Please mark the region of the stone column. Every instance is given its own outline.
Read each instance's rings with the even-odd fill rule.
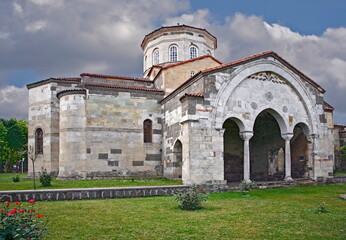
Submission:
[[[251,131],[243,131],[245,132],[240,132],[240,135],[241,137],[244,141],[244,178],[245,181],[250,182],[250,154],[249,145],[249,141],[252,137],[253,136],[253,132]]]
[[[281,135],[282,137],[285,141],[285,181],[293,181],[292,177],[291,176],[291,157],[290,140],[292,139],[293,135],[293,133],[286,133]]]

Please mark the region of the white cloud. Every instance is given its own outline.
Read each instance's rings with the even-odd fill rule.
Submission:
[[[5,32],[0,32],[0,39],[4,39],[9,37],[9,33]]]
[[[60,7],[64,5],[64,0],[30,0],[30,2],[39,6],[43,6],[45,7],[49,6],[52,7]]]
[[[27,25],[25,29],[27,30],[25,31],[31,32],[35,32],[43,29],[47,26],[47,22],[45,21],[41,20],[39,21],[33,22]]]
[[[7,87],[0,89],[0,118],[12,118],[25,119],[27,118],[28,106],[28,92],[26,88],[27,87],[18,88],[14,86],[7,86]]]
[[[23,13],[23,9],[21,5],[15,2],[14,4],[13,2],[13,6],[15,14],[20,15],[24,14]]]

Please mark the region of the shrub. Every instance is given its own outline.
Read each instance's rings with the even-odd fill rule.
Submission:
[[[181,204],[180,208],[184,210],[193,210],[200,209],[202,204],[202,202],[207,200],[207,194],[205,194],[203,190],[202,190],[196,186],[192,186],[192,187],[186,190],[179,190],[175,196],[175,200],[179,202]]]
[[[328,213],[329,212],[326,207],[326,203],[324,202],[322,202],[315,212],[319,214],[324,213]]]
[[[46,229],[47,231],[46,223],[42,220],[44,219],[42,215],[38,213],[34,207],[35,203],[35,200],[30,200],[26,208],[19,202],[12,203],[14,205],[11,209],[11,202],[4,203],[3,207],[0,211],[0,239],[10,240],[15,239],[31,239],[29,240],[39,239],[46,235]]]
[[[40,173],[39,174],[39,179],[43,187],[46,187],[51,186],[52,176],[45,170],[47,169],[42,169]]]
[[[254,181],[248,181],[244,180],[239,184],[239,188],[240,190],[243,194],[247,194],[248,192],[249,191],[253,189],[256,185]]]
[[[20,178],[17,174],[15,177],[12,177],[12,181],[15,182],[20,182]]]

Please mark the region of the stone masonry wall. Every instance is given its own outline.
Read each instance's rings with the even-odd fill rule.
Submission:
[[[71,81],[47,81],[47,83],[35,86],[29,88],[29,114],[28,123],[29,121],[28,130],[28,144],[34,147],[35,145],[35,132],[37,128],[41,128],[43,131],[43,154],[39,154],[35,165],[35,169],[38,173],[43,168],[55,175],[57,175],[59,167],[59,101],[56,96],[57,92],[76,86],[78,83]],[[31,161],[29,161],[28,172],[28,176],[32,176],[32,166]]]
[[[163,172],[162,168],[161,155],[162,119],[160,106],[158,102],[162,97],[163,93],[154,93],[146,91],[124,91],[113,89],[98,88],[90,87],[86,105],[87,126],[86,131],[86,147],[85,151],[87,162],[85,168],[87,178],[131,177],[162,177]],[[144,143],[143,128],[143,121],[149,118],[152,122],[152,143]]]

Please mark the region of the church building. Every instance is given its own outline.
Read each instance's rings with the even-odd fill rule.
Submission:
[[[205,29],[184,25],[162,27],[145,36],[141,45],[143,52],[143,77],[138,78],[90,73],[82,73],[80,77],[66,78],[51,78],[26,85],[29,91],[29,145],[34,146],[37,157],[35,164],[37,171],[43,168],[62,179],[143,178],[154,178],[163,177],[182,180],[184,184],[222,184],[244,180],[265,181],[291,181],[298,178],[325,179],[332,176],[334,163],[333,126],[333,108],[324,101],[325,89],[272,50],[229,63],[222,63],[214,57],[218,39]]]

